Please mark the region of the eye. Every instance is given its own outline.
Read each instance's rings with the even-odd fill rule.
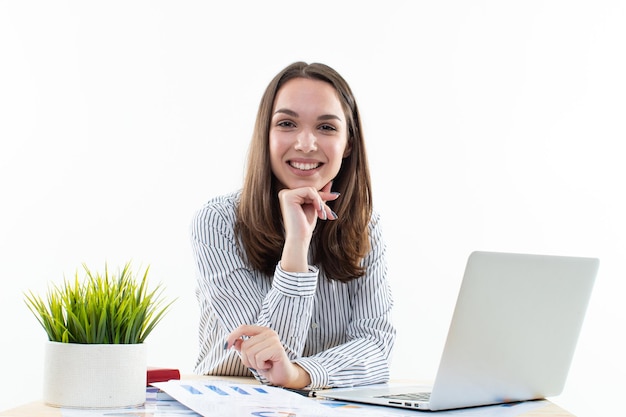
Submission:
[[[276,123],[276,126],[283,128],[291,128],[295,127],[295,123],[291,122],[293,121],[285,120],[283,120]]]
[[[333,132],[338,130],[333,126],[334,125],[327,124],[323,124],[319,126],[319,129],[325,132]]]

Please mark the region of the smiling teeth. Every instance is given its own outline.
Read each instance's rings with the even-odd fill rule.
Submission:
[[[316,168],[321,164],[317,163],[306,163],[290,162],[290,165],[295,168],[301,170],[306,171],[311,170]]]

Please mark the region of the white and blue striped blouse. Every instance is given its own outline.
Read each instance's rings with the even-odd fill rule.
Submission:
[[[224,350],[224,343],[229,333],[242,324],[255,324],[272,328],[279,334],[289,357],[309,373],[312,381],[309,388],[341,387],[383,382],[389,379],[389,363],[396,332],[391,321],[392,298],[388,280],[384,246],[378,215],[373,216],[369,226],[371,252],[362,260],[367,269],[364,277],[345,283],[328,279],[316,266],[309,266],[309,273],[288,273],[277,266],[273,278],[251,268],[240,251],[234,231],[239,191],[231,194],[212,199],[199,210],[193,218],[191,230],[193,249],[197,266],[197,296],[200,309],[199,332],[199,355],[195,370],[199,374],[243,376],[251,375],[251,371],[242,364],[235,350]],[[262,377],[254,373],[255,377],[264,382]]]

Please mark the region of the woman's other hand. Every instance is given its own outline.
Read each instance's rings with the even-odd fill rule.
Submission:
[[[278,335],[275,331],[267,327],[252,325],[242,325],[229,335],[226,342],[226,348],[234,348],[239,352],[243,365],[255,370],[272,384],[288,388],[303,388],[310,384],[310,376],[304,369],[289,360]]]

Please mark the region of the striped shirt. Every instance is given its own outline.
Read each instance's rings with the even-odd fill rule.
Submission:
[[[373,215],[369,227],[371,250],[362,261],[367,270],[364,276],[346,283],[328,279],[317,266],[310,266],[307,273],[292,273],[283,271],[278,263],[273,278],[253,269],[247,262],[238,245],[234,230],[239,192],[212,199],[195,214],[191,228],[192,245],[197,268],[197,286],[196,293],[200,309],[199,332],[199,354],[195,369],[198,374],[244,376],[253,375],[262,382],[267,383],[262,377],[243,366],[235,349],[225,350],[224,343],[229,333],[242,324],[254,324],[271,328],[278,333],[289,358],[309,373],[311,378],[310,388],[339,387],[383,382],[389,379],[389,363],[396,332],[391,321],[392,298],[387,275],[387,266],[378,213]]]

